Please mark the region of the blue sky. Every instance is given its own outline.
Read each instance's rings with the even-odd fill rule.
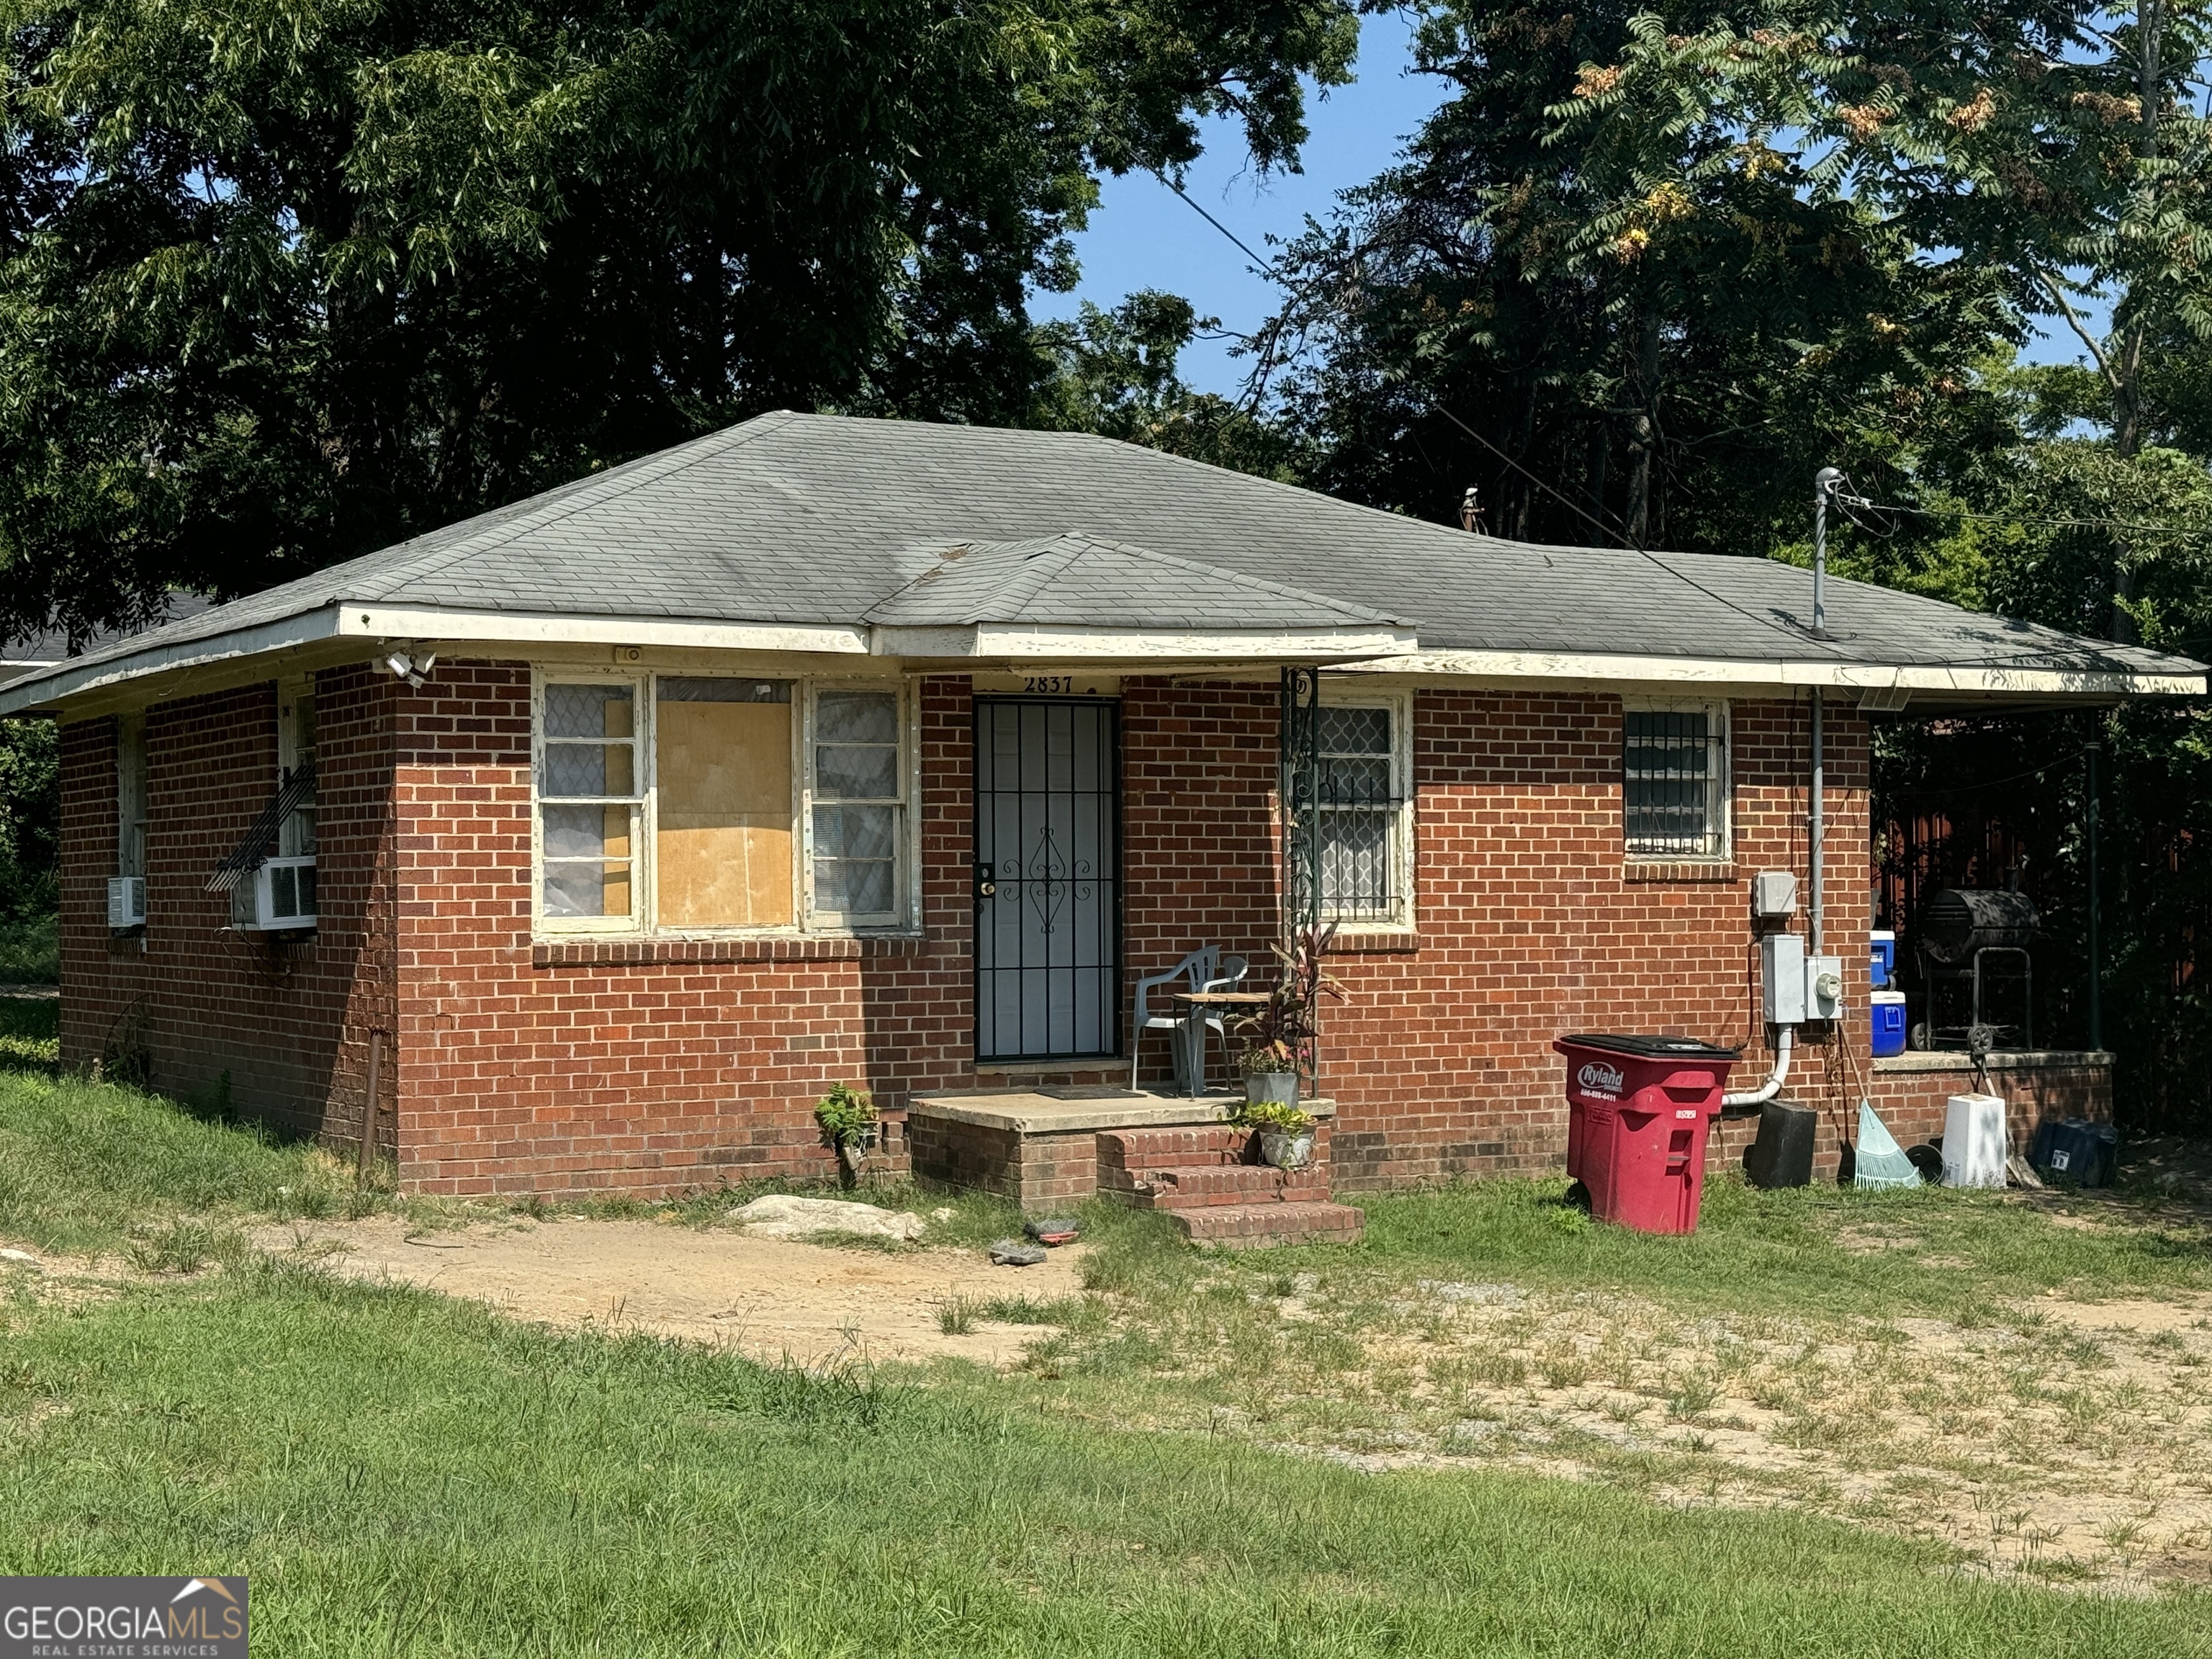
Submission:
[[[1356,83],[1310,100],[1303,173],[1260,176],[1250,165],[1237,123],[1215,120],[1205,127],[1205,153],[1188,172],[1185,190],[1244,242],[1265,254],[1269,234],[1285,240],[1301,231],[1308,216],[1325,220],[1340,191],[1366,182],[1390,164],[1401,142],[1442,100],[1443,82],[1409,74],[1411,28],[1406,18],[1389,13],[1364,19]],[[1082,299],[1109,308],[1134,290],[1150,288],[1180,295],[1228,329],[1248,332],[1273,310],[1277,290],[1249,271],[1247,258],[1157,179],[1142,174],[1103,180],[1101,205],[1075,242],[1083,272],[1074,295],[1038,295],[1032,310],[1040,318],[1072,317]],[[1222,342],[1195,341],[1180,364],[1186,379],[1201,390],[1232,394],[1243,386],[1243,368]]]
[[[1260,174],[1251,167],[1236,123],[1215,120],[1205,128],[1206,150],[1185,179],[1188,193],[1249,246],[1266,254],[1269,235],[1285,240],[1301,232],[1309,216],[1326,221],[1339,191],[1366,182],[1393,162],[1402,142],[1443,99],[1445,82],[1409,72],[1411,25],[1399,14],[1387,13],[1364,19],[1356,82],[1309,100],[1310,136],[1300,173]],[[1152,175],[1103,179],[1101,205],[1075,242],[1082,278],[1073,295],[1036,295],[1031,310],[1037,318],[1072,318],[1082,300],[1110,308],[1134,290],[1149,288],[1180,295],[1229,330],[1249,333],[1273,309],[1277,290],[1250,272],[1246,257]],[[1242,390],[1245,364],[1231,356],[1228,342],[1200,340],[1182,355],[1184,378],[1200,390],[1232,395]],[[2078,342],[2058,324],[2059,336],[2033,344],[2026,356],[2036,362],[2072,362],[2081,355]]]

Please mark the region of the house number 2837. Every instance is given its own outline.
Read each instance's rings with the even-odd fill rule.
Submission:
[[[1074,677],[1063,676],[1026,676],[1024,682],[1025,691],[1034,694],[1073,694],[1076,690]]]

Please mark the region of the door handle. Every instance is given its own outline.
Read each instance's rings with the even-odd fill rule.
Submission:
[[[978,902],[995,897],[997,890],[994,868],[991,864],[979,862],[974,866],[974,893]]]

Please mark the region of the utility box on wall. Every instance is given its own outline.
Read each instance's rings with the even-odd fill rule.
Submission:
[[[1807,975],[1802,937],[1790,933],[1774,933],[1760,938],[1761,966],[1764,1018],[1769,1024],[1797,1025],[1806,1018]]]
[[[1826,1021],[1841,1018],[1843,1012],[1841,959],[1832,955],[1805,958],[1804,1018],[1809,1020]]]
[[[1797,881],[1794,873],[1787,871],[1762,871],[1754,875],[1753,884],[1753,909],[1754,916],[1768,920],[1786,918],[1794,914],[1796,905]]]

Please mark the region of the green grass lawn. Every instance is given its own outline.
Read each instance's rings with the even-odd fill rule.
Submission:
[[[34,1274],[0,1268],[0,1572],[247,1571],[254,1580],[258,1653],[1498,1655],[2212,1656],[2212,1598],[2188,1590],[2132,1600],[2048,1591],[1962,1576],[1948,1549],[1800,1514],[1665,1507],[1635,1492],[1498,1469],[1366,1474],[1232,1437],[1121,1430],[1071,1382],[948,1374],[935,1386],[779,1370],[647,1339],[555,1338],[426,1293],[337,1283],[243,1249],[234,1227],[251,1216],[340,1212],[356,1203],[338,1165],[318,1153],[134,1091],[57,1078],[38,1069],[0,1070],[0,1236],[47,1249],[121,1251],[143,1270],[222,1262],[194,1276],[135,1276],[113,1291],[41,1297]],[[1336,1254],[1336,1271],[1639,1276],[1700,1296],[1693,1255],[1604,1255],[1510,1183],[1442,1197],[1376,1200],[1369,1249]],[[1820,1206],[1776,1212],[1723,1198],[1714,1231],[1819,1279]],[[1137,1218],[1110,1228],[1100,1281],[1216,1271]],[[2065,1266],[2004,1244],[1988,1269],[2028,1284]],[[1236,1267],[1290,1273],[1310,1252]],[[2129,1271],[2174,1273],[2155,1252]]]
[[[1401,1655],[2195,1655],[2212,1652],[2212,1610],[2200,1596],[2122,1601],[1993,1586],[1946,1576],[1939,1550],[1792,1516],[1668,1511],[1625,1493],[1508,1474],[1365,1475],[1220,1441],[1115,1431],[1018,1410],[986,1391],[877,1388],[853,1377],[811,1378],[648,1340],[556,1340],[425,1294],[333,1284],[300,1269],[256,1262],[214,1278],[57,1310],[15,1302],[0,1348],[0,1572],[246,1571],[253,1577],[258,1653]]]
[[[58,918],[50,916],[16,921],[0,921],[0,983],[52,984],[58,981],[59,958]]]

